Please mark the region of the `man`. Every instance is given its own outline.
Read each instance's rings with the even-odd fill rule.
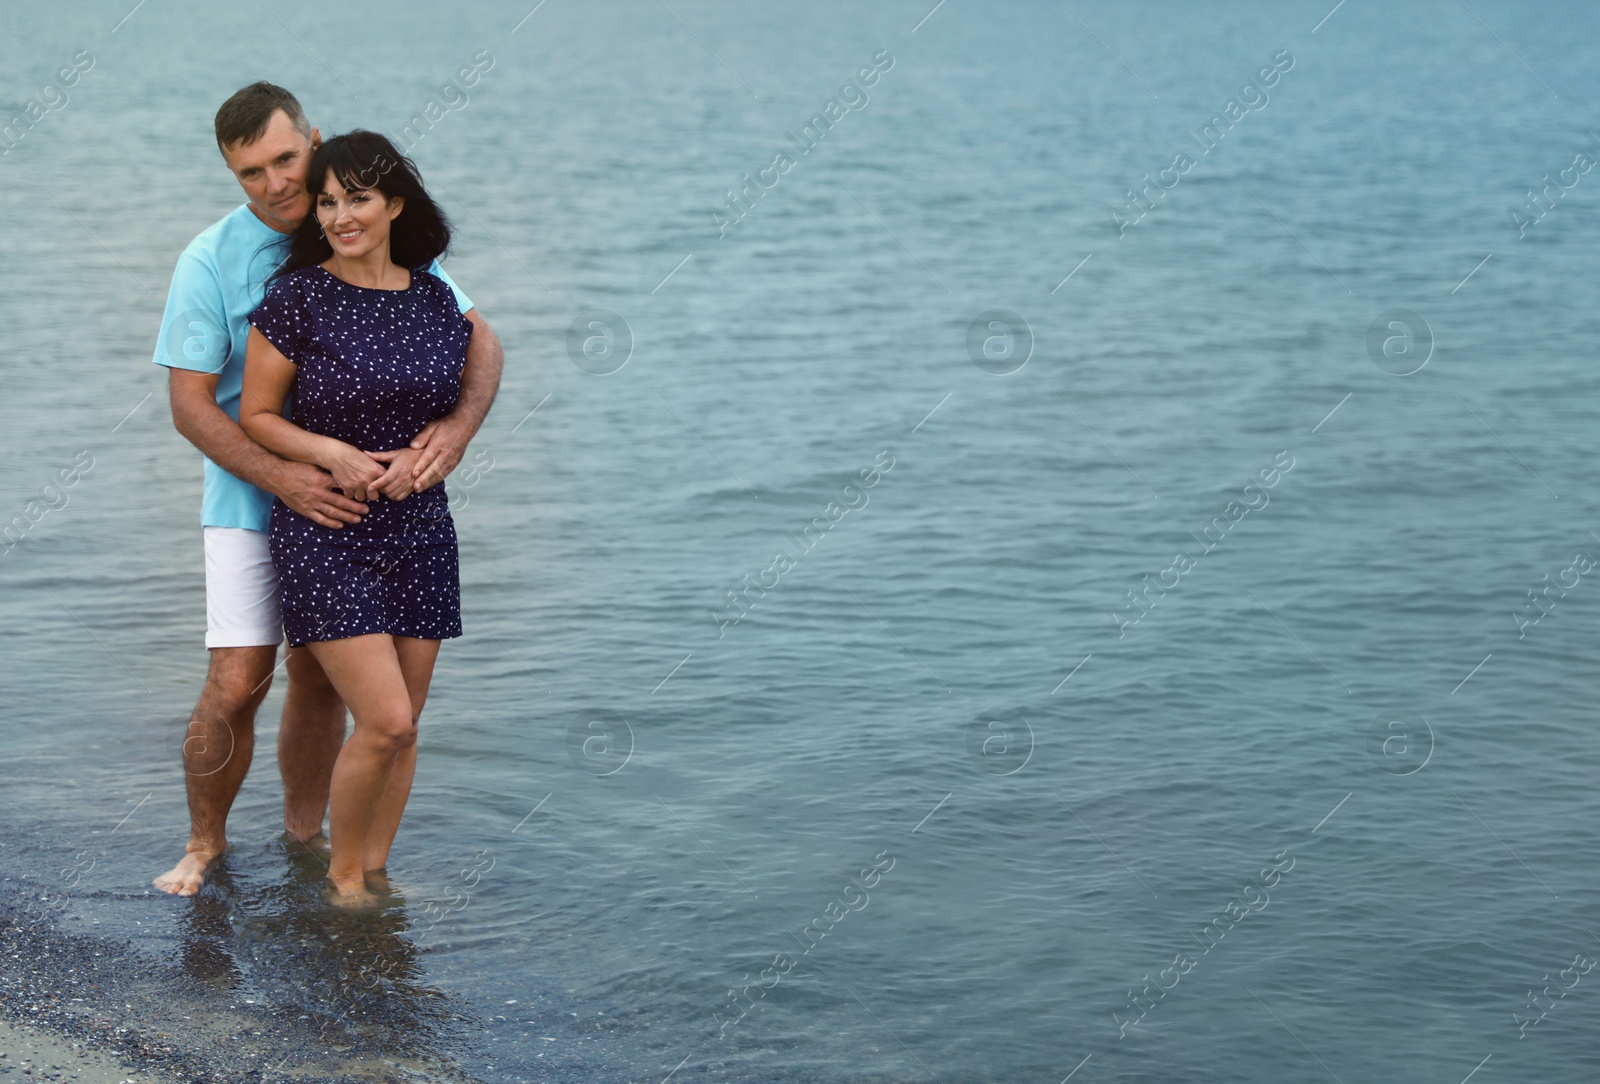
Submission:
[[[253,442],[237,424],[249,314],[264,296],[267,279],[286,254],[288,237],[312,210],[305,182],[312,155],[322,140],[291,93],[259,81],[236,92],[214,118],[218,148],[248,200],[189,243],[175,269],[154,361],[167,367],[174,427],[206,456],[202,518],[206,567],[208,674],[182,748],[192,829],[183,859],[152,883],[164,892],[187,897],[197,892],[227,845],[224,823],[253,758],[254,716],[271,683],[282,633],[277,580],[266,546],[271,497],[328,528],[359,522],[369,507],[335,490],[329,473],[277,457]],[[287,650],[288,687],[278,740],[286,833],[305,843],[321,836],[332,772],[345,735],[345,707],[308,648]],[[429,269],[449,283],[473,329],[456,410],[425,428],[411,446],[424,449],[415,467],[414,491],[430,488],[453,470],[485,417],[498,387],[504,354],[492,330],[467,298],[435,264]]]

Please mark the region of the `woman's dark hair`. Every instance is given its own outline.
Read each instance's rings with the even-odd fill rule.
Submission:
[[[374,189],[390,197],[404,197],[404,207],[391,223],[390,250],[392,262],[412,270],[422,270],[447,251],[452,231],[442,211],[426,192],[414,162],[402,155],[383,134],[360,129],[329,139],[314,152],[306,179],[306,188],[312,199],[312,210],[290,238],[288,256],[271,278],[276,279],[299,269],[324,263],[334,255],[331,244],[323,234],[316,211],[330,171],[345,190]]]

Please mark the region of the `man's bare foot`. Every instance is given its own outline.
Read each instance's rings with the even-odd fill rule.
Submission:
[[[301,832],[290,828],[286,825],[282,838],[286,842],[302,842],[310,844],[317,840],[322,840],[322,846],[327,847],[326,835],[321,824],[306,832]]]
[[[206,882],[222,851],[213,853],[195,850],[187,853],[173,869],[154,879],[152,883],[159,891],[183,897],[194,896]]]
[[[320,831],[311,836],[303,839],[286,830],[279,839],[291,852],[303,852],[317,855],[325,861],[331,853],[331,845],[327,836]]]

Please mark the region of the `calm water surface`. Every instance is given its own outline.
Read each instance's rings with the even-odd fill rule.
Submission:
[[[1573,162],[1599,153],[1594,7],[1503,3],[1117,5],[620,3],[439,7],[283,1],[267,8],[155,0],[139,8],[5,4],[1,99],[9,116],[81,48],[95,64],[1,162],[0,521],[55,502],[0,559],[6,887],[70,896],[59,922],[219,976],[216,999],[328,1015],[376,967],[397,1037],[447,1003],[461,1021],[433,1052],[485,1080],[685,1080],[1189,1081],[1594,1079],[1600,1022],[1600,941],[1594,676],[1600,607],[1594,348],[1600,176]],[[210,143],[211,113],[242,82],[263,76],[293,88],[325,135],[363,125],[396,134],[484,49],[494,65],[411,149],[459,231],[449,267],[507,344],[506,377],[459,524],[467,634],[442,652],[393,873],[407,905],[358,937],[343,962],[306,870],[278,846],[277,685],[261,714],[256,761],[229,825],[236,847],[202,914],[144,888],[177,855],[186,827],[178,742],[204,672],[199,457],[173,430],[151,348],[177,252],[241,198]],[[790,138],[876,56],[889,67],[808,153]],[[728,194],[788,150],[799,159],[720,237]],[[1193,137],[1238,94],[1237,122],[1205,153]],[[60,502],[43,488],[82,452],[93,462]],[[1526,192],[1554,182],[1537,222]],[[1272,86],[1240,90],[1279,57]]]

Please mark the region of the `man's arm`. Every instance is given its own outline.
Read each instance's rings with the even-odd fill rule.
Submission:
[[[223,470],[281,498],[289,507],[325,527],[334,528],[359,521],[368,511],[368,506],[343,496],[334,489],[332,476],[312,465],[288,461],[271,453],[252,440],[230,416],[218,406],[215,396],[219,378],[216,374],[173,367],[169,369],[169,391],[174,424],[178,431]]]
[[[420,492],[440,482],[455,469],[484,420],[497,393],[503,368],[504,354],[499,340],[477,309],[473,308],[464,315],[474,326],[461,379],[461,389],[456,407],[451,413],[427,425],[411,443],[411,447],[423,450],[415,465],[414,491]]]

